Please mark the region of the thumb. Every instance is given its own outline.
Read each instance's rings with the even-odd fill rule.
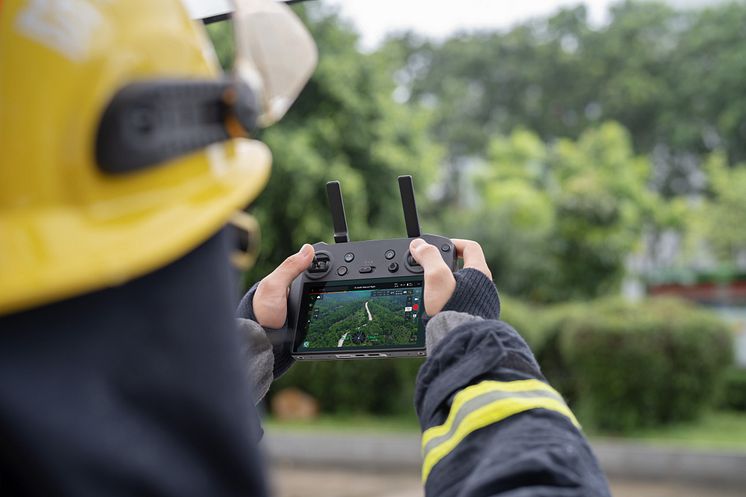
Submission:
[[[312,246],[308,244],[304,244],[299,252],[287,258],[271,273],[262,281],[266,285],[277,291],[286,291],[295,278],[308,268],[313,259],[315,252]]]
[[[273,329],[280,328],[285,321],[287,313],[287,302],[288,288],[295,278],[308,268],[314,256],[314,250],[312,246],[305,243],[299,252],[289,257],[279,266],[259,283],[253,301],[253,310],[258,323],[264,327]]]
[[[432,316],[439,312],[443,308],[454,292],[456,284],[455,279],[450,269],[442,258],[438,248],[425,242],[423,239],[415,239],[410,244],[410,252],[415,260],[424,268],[424,300],[426,313]]]
[[[439,273],[444,270],[451,274],[450,270],[440,255],[438,248],[426,242],[423,239],[419,238],[414,240],[410,244],[410,252],[413,257],[423,268],[426,275],[428,274]]]

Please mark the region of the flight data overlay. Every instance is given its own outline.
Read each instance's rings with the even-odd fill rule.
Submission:
[[[386,347],[422,347],[424,343],[424,334],[421,329],[422,298],[423,284],[421,277],[405,280],[394,280],[356,281],[325,283],[306,283],[299,324],[303,332],[297,345],[297,351],[322,351],[346,349],[370,349]]]

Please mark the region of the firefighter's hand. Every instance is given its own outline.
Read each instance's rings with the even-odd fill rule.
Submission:
[[[262,327],[272,329],[280,328],[284,325],[287,315],[287,302],[289,287],[294,279],[309,267],[315,254],[313,247],[305,243],[299,252],[289,257],[259,283],[253,299],[253,311],[257,321]]]
[[[419,238],[410,242],[410,252],[414,259],[424,268],[424,299],[425,311],[429,316],[433,316],[442,310],[454,294],[457,285],[453,273],[441,257],[439,249]],[[488,279],[492,280],[492,275],[487,265],[481,246],[476,242],[469,240],[453,239],[458,258],[463,258],[463,269],[471,268],[483,273]]]

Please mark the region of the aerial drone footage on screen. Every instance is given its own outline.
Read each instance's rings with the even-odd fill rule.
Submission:
[[[298,351],[349,349],[367,349],[390,346],[407,347],[421,347],[423,337],[420,331],[422,292],[422,280],[418,277],[405,282],[400,278],[395,281],[350,281],[337,284],[309,283],[300,323],[304,337],[298,347]]]

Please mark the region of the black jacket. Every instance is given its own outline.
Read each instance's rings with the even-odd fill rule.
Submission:
[[[0,317],[0,496],[141,497],[266,496],[267,488],[258,444],[259,428],[233,313],[239,283],[228,261],[236,240],[223,231],[181,259],[157,271],[114,288],[108,288],[29,311]]]
[[[469,315],[436,344],[418,375],[415,402],[423,433],[423,479],[427,496],[485,497],[490,496],[610,496],[607,482],[575,419],[558,394],[547,384],[533,355],[526,343],[512,327],[498,319],[499,301],[494,285],[480,272],[468,268],[457,273],[456,291],[442,313],[459,312]],[[437,316],[428,323],[428,328],[438,326]]]

